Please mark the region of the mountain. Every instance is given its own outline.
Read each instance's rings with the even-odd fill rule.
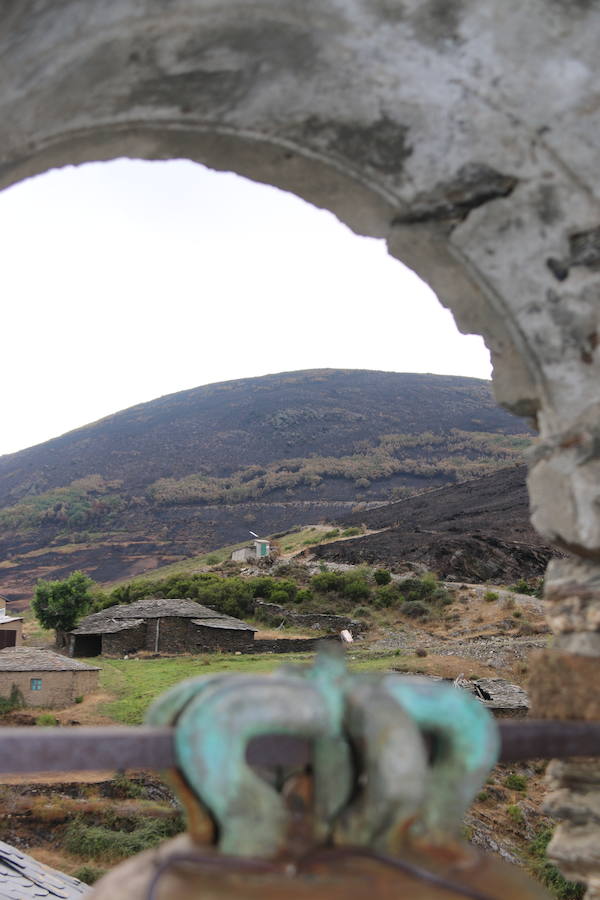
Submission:
[[[249,529],[268,534],[299,524],[330,519],[349,511],[358,503],[366,506],[472,478],[519,460],[531,436],[520,421],[495,405],[488,381],[459,377],[352,370],[310,370],[226,382],[184,391],[141,404],[31,448],[0,458],[0,593],[23,606],[37,577],[61,577],[80,567],[102,583],[138,573],[172,561],[246,538]]]
[[[321,559],[354,564],[363,563],[394,566],[400,561],[418,563],[442,577],[472,582],[487,581],[509,583],[524,578],[543,576],[548,560],[558,552],[547,545],[530,524],[525,465],[509,467],[466,482],[428,491],[404,500],[338,517],[337,523],[344,527],[359,525],[378,531],[349,541],[337,541],[312,548],[311,553]]]

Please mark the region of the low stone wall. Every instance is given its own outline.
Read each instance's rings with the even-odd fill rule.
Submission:
[[[318,644],[322,643],[322,639],[316,638],[284,638],[280,639],[257,639],[250,645],[243,650],[244,653],[280,653],[301,652],[314,651]]]
[[[296,625],[302,628],[306,628],[325,631],[336,635],[343,630],[348,630],[355,636],[367,631],[368,627],[365,623],[359,622],[348,617],[333,614],[311,613],[298,613],[280,605],[261,600],[257,600],[255,604],[255,612],[262,620],[265,615],[272,620],[274,624],[278,624],[283,620],[288,623]]]

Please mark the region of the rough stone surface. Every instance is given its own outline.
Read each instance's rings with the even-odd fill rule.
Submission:
[[[166,599],[147,598],[133,603],[111,607],[86,617],[69,636],[69,655],[94,655],[121,656],[143,650],[156,653],[202,652],[207,650],[236,649],[246,648],[253,640],[255,629],[239,619],[218,612],[188,599]]]
[[[600,663],[597,658],[571,653],[551,650],[533,652],[530,658],[528,691],[531,702],[531,716],[537,718],[585,719],[590,720],[600,719],[600,694],[597,689],[598,676],[600,671]]]
[[[189,158],[281,187],[328,209],[357,232],[386,239],[390,251],[424,278],[453,312],[462,331],[483,334],[493,355],[495,394],[509,409],[536,420],[541,439],[530,460],[529,486],[534,524],[546,539],[596,564],[600,562],[600,183],[598,179],[598,6],[591,2],[462,0],[450,3],[405,0],[401,3],[325,0],[264,0],[260,3],[187,0],[100,3],[95,0],[24,0],[3,4],[0,19],[0,188],[55,166],[126,156],[148,159]],[[574,572],[568,594],[557,600],[551,621],[564,649],[541,667],[549,683],[531,696],[542,715],[599,715],[595,697],[597,598],[589,596],[589,574]],[[584,872],[596,897],[600,889],[599,829],[589,826],[561,826],[551,846],[567,872]]]
[[[298,613],[278,604],[265,601],[256,600],[256,610],[262,618],[266,617],[278,625],[284,622],[303,628],[319,630],[324,630],[330,633],[337,634],[342,630],[347,629],[355,636],[367,631],[369,626],[365,623],[357,621],[345,616],[321,613]]]
[[[99,670],[88,667],[87,670],[72,670],[54,671],[32,668],[28,671],[0,672],[0,696],[8,697],[14,684],[20,690],[26,706],[56,708],[69,706],[74,703],[76,697],[85,696],[98,690]],[[41,680],[41,689],[33,691],[31,687],[32,679]]]

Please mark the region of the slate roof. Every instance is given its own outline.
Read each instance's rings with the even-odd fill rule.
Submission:
[[[0,650],[0,671],[70,671],[74,670],[81,671],[99,671],[98,667],[92,666],[47,650],[32,648],[13,647]]]
[[[254,632],[257,630],[238,619],[226,616],[218,616],[220,617],[211,618],[193,619],[192,624],[214,628],[218,628],[230,630],[246,630]]]
[[[76,900],[90,892],[91,888],[78,880],[46,866],[8,844],[0,841],[0,900],[24,900],[28,897],[67,900]]]
[[[143,623],[144,619],[118,619],[102,617],[96,621],[90,621],[93,617],[93,615],[82,621],[78,627],[70,633],[77,635],[84,634],[90,635],[95,634],[111,634],[133,629]]]
[[[135,620],[135,624],[139,624],[142,620],[151,618],[174,617],[190,618],[198,624],[202,624],[208,627],[235,628],[241,630],[256,630],[240,620],[220,613],[189,599],[145,598],[133,603],[110,607],[93,614],[83,619],[72,633],[77,634],[88,634],[111,633],[124,628],[115,627],[117,622],[125,620]],[[216,624],[225,622],[230,624]]]

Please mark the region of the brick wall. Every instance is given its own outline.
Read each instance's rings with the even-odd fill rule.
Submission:
[[[98,690],[99,671],[32,671],[24,672],[0,672],[0,696],[9,697],[13,683],[21,690],[26,705],[38,707],[63,707],[71,705],[77,696],[84,696]],[[31,691],[31,679],[41,679],[42,683],[41,690]]]
[[[187,643],[187,649],[191,652],[211,652],[217,650],[226,650],[248,652],[254,642],[254,632],[245,630],[216,628],[194,625],[190,619]]]
[[[121,657],[127,654],[132,653],[145,648],[146,644],[146,624],[142,623],[134,628],[114,633],[106,633],[102,635],[102,654],[107,656],[116,657]]]

